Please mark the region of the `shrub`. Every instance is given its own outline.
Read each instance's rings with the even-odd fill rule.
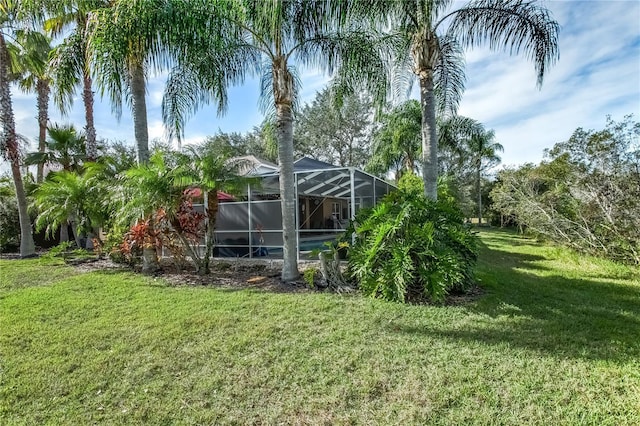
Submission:
[[[442,301],[449,292],[466,290],[472,283],[474,266],[476,259],[477,238],[465,224],[462,212],[448,200],[434,201],[425,198],[420,188],[414,182],[416,178],[409,175],[406,182],[400,182],[398,191],[390,194],[375,208],[359,212],[356,218],[354,230],[357,236],[355,243],[349,253],[349,271],[358,282],[361,290],[367,295],[400,302],[424,300]]]
[[[19,247],[20,239],[20,228],[17,203],[15,197],[2,197],[0,200],[0,252],[17,251]]]

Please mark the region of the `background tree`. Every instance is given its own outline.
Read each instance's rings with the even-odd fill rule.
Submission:
[[[367,165],[367,170],[379,175],[385,174],[393,169],[397,181],[405,172],[413,173],[419,171],[418,162],[421,151],[420,137],[421,133],[421,111],[419,103],[414,100],[409,100],[392,109],[389,113],[382,115],[380,127],[374,134],[372,154]]]
[[[475,185],[477,193],[477,205],[478,223],[482,225],[482,198],[483,194],[481,186],[482,180],[482,173],[500,163],[501,159],[497,153],[503,151],[503,146],[495,141],[495,134],[493,130],[483,130],[467,140],[468,151],[470,155],[473,172],[475,176]]]
[[[344,96],[338,100],[330,88],[326,88],[317,93],[313,101],[305,106],[297,113],[294,128],[294,145],[296,153],[300,156],[306,156],[344,167],[348,166],[363,167],[369,154],[373,120],[373,106],[371,100],[365,95],[352,93]]]
[[[531,164],[499,172],[497,182],[491,194],[495,208],[500,214],[533,233],[572,247],[578,250],[630,263],[640,264],[640,145],[640,125],[629,116],[619,123],[608,118],[607,128],[597,131],[587,131],[578,128],[568,141],[556,144],[552,149],[546,152],[545,160],[536,166]]]
[[[461,98],[465,80],[463,54],[462,49],[487,43],[490,48],[503,50],[511,54],[523,53],[535,63],[538,85],[541,85],[545,72],[558,59],[558,24],[552,20],[549,11],[536,3],[519,0],[477,0],[460,7],[451,0],[390,1],[382,0],[359,0],[357,9],[358,15],[380,19],[382,27],[391,28],[389,37],[395,39],[393,54],[396,59],[396,68],[401,71],[411,70],[418,80],[420,88],[420,103],[422,111],[422,172],[425,185],[425,194],[432,199],[437,199],[438,155],[436,124],[436,110],[446,115],[454,113]],[[396,82],[411,82],[406,78],[395,78]]]

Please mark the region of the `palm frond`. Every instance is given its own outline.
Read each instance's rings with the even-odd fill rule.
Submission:
[[[458,40],[463,47],[473,47],[486,44],[493,50],[502,50],[512,55],[523,53],[534,63],[537,76],[537,85],[541,87],[546,70],[559,59],[558,39],[559,25],[552,17],[548,9],[532,1],[518,0],[476,0],[444,17],[439,23],[451,17],[448,34]]]

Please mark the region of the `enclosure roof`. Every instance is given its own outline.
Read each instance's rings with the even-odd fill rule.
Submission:
[[[304,157],[299,159],[294,162],[294,171],[317,170],[336,168],[337,166],[321,161],[307,157]]]
[[[279,168],[276,164],[270,162],[259,158],[253,155],[245,155],[247,156],[236,157],[231,160],[237,162],[241,164],[240,175],[263,175],[278,172]]]

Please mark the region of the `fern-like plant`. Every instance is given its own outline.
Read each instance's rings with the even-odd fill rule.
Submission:
[[[406,174],[399,184],[399,190],[389,194],[377,207],[358,213],[355,222],[356,241],[349,253],[349,269],[362,291],[367,295],[397,302],[416,301],[427,299],[434,301],[442,301],[450,291],[467,289],[473,281],[473,267],[476,261],[477,238],[464,223],[463,215],[457,207],[448,200],[433,201],[425,197],[421,188],[421,179],[411,174]]]

